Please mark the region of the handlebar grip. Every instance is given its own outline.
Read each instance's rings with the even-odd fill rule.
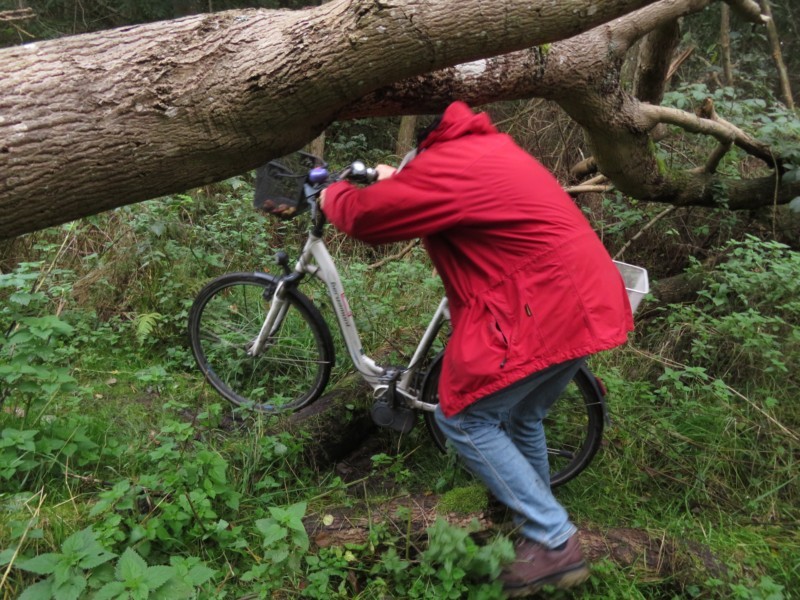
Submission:
[[[348,169],[347,179],[351,181],[362,183],[374,183],[377,179],[377,172],[374,168],[369,168],[361,161],[354,161]]]

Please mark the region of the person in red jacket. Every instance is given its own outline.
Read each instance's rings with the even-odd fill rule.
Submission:
[[[589,577],[574,524],[550,491],[548,462],[542,420],[587,356],[623,344],[634,324],[623,280],[594,230],[551,173],[504,134],[498,132],[485,113],[474,114],[466,104],[455,101],[419,145],[417,156],[398,172],[386,165],[378,165],[379,182],[365,188],[337,182],[322,193],[322,208],[330,222],[350,236],[375,245],[421,237],[444,285],[450,306],[452,334],[444,355],[436,420],[467,465],[514,514],[521,540],[516,547],[517,559],[500,575],[507,593],[513,597],[533,593],[546,584],[569,588]]]

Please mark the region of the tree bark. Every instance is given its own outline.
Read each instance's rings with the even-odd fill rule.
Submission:
[[[781,50],[781,43],[773,17],[769,0],[761,0],[761,5],[763,13],[768,19],[766,26],[773,59],[776,65],[778,72],[781,90],[786,106],[792,111],[795,107],[787,70]]]
[[[639,52],[634,88],[634,94],[639,100],[653,104],[659,104],[663,98],[666,87],[668,83],[667,74],[670,68],[673,54],[678,45],[680,29],[677,20],[673,20],[655,29],[644,37]]]
[[[326,136],[324,131],[321,133],[308,144],[307,151],[314,156],[321,158],[324,158],[325,144]]]
[[[723,72],[723,82],[725,86],[733,86],[733,74],[731,60],[730,33],[730,7],[726,4],[722,2],[721,9],[720,32],[720,49],[721,61]]]
[[[675,31],[666,24],[703,9],[709,4],[709,0],[675,0],[661,2],[564,41],[444,69],[427,75],[408,79],[375,91],[342,110],[341,117],[382,116],[409,112],[436,113],[453,98],[460,98],[472,104],[480,104],[492,100],[535,96],[554,100],[583,128],[593,155],[591,163],[621,191],[639,200],[675,204],[750,209],[767,205],[786,204],[800,193],[800,182],[785,182],[779,167],[772,175],[746,180],[718,175],[714,171],[722,155],[734,144],[763,161],[768,169],[780,165],[780,157],[769,148],[711,113],[703,116],[653,105],[625,92],[620,84],[621,70],[625,54],[639,38],[658,30],[650,41],[656,48],[670,48]],[[654,133],[661,123],[673,124],[699,135],[711,135],[720,140],[720,146],[710,157],[700,157],[706,168],[698,170],[667,169],[657,156]],[[663,85],[642,84],[638,90],[646,97],[658,100],[663,93]],[[648,79],[658,79],[653,75],[664,70],[663,62],[656,64],[653,58],[647,67]]]
[[[395,154],[399,157],[405,156],[415,145],[415,132],[417,124],[417,115],[406,115],[402,117],[398,131],[397,141],[395,150]]]
[[[303,146],[321,132],[348,105],[381,86],[447,66],[570,37],[655,0],[575,1],[555,3],[544,0],[463,1],[456,4],[442,0],[335,0],[319,7],[296,12],[261,10],[228,11],[20,46],[0,51],[0,238],[5,238],[116,207],[224,179]]]

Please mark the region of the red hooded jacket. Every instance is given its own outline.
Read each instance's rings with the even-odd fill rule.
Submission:
[[[475,114],[461,101],[448,106],[440,125],[422,142],[418,156],[392,177],[362,189],[340,182],[326,190],[325,212],[330,222],[349,235],[374,245],[421,237],[444,284],[450,305],[453,332],[445,354],[439,389],[441,409],[450,417],[473,402],[548,366],[622,345],[633,326],[631,310],[621,276],[587,220],[551,174],[506,135],[498,133],[485,113]]]

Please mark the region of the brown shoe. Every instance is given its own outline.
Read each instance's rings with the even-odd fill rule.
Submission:
[[[530,540],[524,539],[516,546],[516,559],[500,575],[504,591],[509,598],[518,598],[534,594],[546,585],[552,585],[559,589],[565,589],[580,584],[588,578],[589,570],[583,558],[577,532],[568,539],[564,548],[560,550],[552,550]]]

